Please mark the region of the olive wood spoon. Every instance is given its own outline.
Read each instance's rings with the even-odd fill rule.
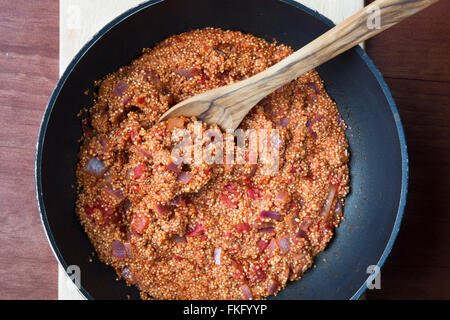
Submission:
[[[245,80],[211,90],[184,100],[170,109],[161,117],[160,121],[181,116],[190,117],[195,116],[199,119],[209,124],[217,124],[224,130],[230,129],[235,130],[249,111],[263,98],[294,79],[351,48],[385,30],[412,15],[438,1],[439,0],[377,0],[372,3],[305,46],[271,67]],[[376,21],[380,21],[377,29]]]

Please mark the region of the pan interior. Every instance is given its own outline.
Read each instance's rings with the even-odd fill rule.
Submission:
[[[38,197],[43,223],[56,256],[63,266],[78,265],[81,271],[81,291],[87,298],[102,299],[125,299],[128,294],[133,298],[139,298],[138,290],[126,286],[124,281],[117,281],[114,271],[96,259],[88,260],[93,248],[78,221],[74,209],[76,193],[75,169],[81,129],[77,114],[81,108],[91,105],[93,97],[82,93],[87,89],[92,93],[92,82],[128,63],[141,54],[142,48],[151,47],[167,37],[197,28],[214,27],[240,31],[288,45],[297,50],[329,29],[330,22],[293,1],[268,0],[263,2],[256,0],[237,1],[215,0],[196,0],[194,7],[190,0],[165,0],[148,2],[122,15],[107,26],[81,50],[61,79],[52,95],[41,127],[36,160],[36,176]],[[343,54],[316,69],[324,80],[329,95],[336,101],[341,114],[349,127],[347,135],[350,145],[351,194],[347,197],[344,213],[345,218],[327,249],[316,258],[316,267],[307,272],[302,280],[290,283],[275,299],[344,299],[357,298],[363,292],[368,275],[367,268],[371,265],[381,265],[386,257],[398,230],[406,194],[406,175],[407,171],[406,148],[398,114],[389,92],[377,70],[361,49],[357,48]]]

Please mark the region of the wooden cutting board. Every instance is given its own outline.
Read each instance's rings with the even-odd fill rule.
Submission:
[[[143,2],[143,0],[60,0],[60,59],[59,66],[61,75],[67,66],[75,55],[88,40],[105,25],[123,12]],[[295,0],[315,10],[330,18],[333,22],[338,23],[359,10],[364,6],[364,0]],[[58,298],[61,300],[75,300],[84,299],[65,273],[60,266],[58,273]],[[82,269],[81,271],[81,282],[82,280]]]

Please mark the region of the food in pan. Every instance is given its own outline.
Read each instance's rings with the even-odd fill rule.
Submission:
[[[88,116],[82,120],[83,133],[77,170],[78,194],[76,205],[77,214],[100,259],[115,269],[119,277],[139,288],[143,299],[261,299],[277,293],[290,281],[299,279],[312,264],[315,256],[325,249],[342,218],[344,199],[349,190],[348,145],[345,135],[346,126],[335,104],[326,93],[323,83],[316,71],[310,71],[279,89],[258,103],[239,126],[244,138],[221,131],[217,126],[204,124],[193,118],[182,117],[162,122],[157,121],[162,114],[177,103],[196,94],[250,77],[278,62],[293,52],[291,48],[239,32],[208,28],[169,37],[137,59],[97,83],[98,90]],[[215,156],[212,162],[203,156],[208,153]],[[263,148],[268,146],[277,151],[272,153]],[[225,150],[221,155],[219,146]]]

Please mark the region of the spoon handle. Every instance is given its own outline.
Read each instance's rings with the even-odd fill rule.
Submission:
[[[232,126],[228,120],[227,127],[236,129],[249,110],[264,97],[308,71],[320,65],[347,50],[387,29],[408,17],[438,1],[439,0],[377,0],[372,3],[310,43],[297,51],[280,62],[250,78],[231,85],[224,88],[224,96],[216,96],[214,102],[225,107],[226,111],[232,118]]]

